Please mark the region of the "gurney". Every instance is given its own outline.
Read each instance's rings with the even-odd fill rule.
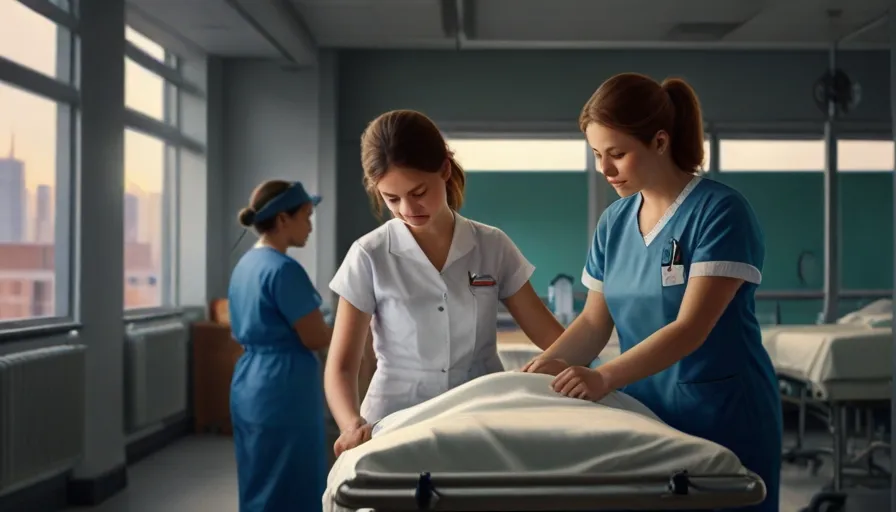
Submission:
[[[798,431],[795,445],[785,450],[783,455],[784,461],[811,464],[813,472],[817,471],[821,463],[820,455],[830,455],[833,462],[833,479],[828,488],[838,493],[843,489],[846,470],[855,469],[862,470],[855,480],[889,479],[889,472],[874,462],[873,455],[879,451],[889,451],[889,443],[876,439],[874,408],[887,407],[891,394],[891,357],[893,340],[891,328],[875,327],[863,320],[830,325],[782,326],[763,329],[763,343],[774,365],[781,388],[782,401],[798,406]],[[806,422],[808,414],[817,417],[827,424],[832,438],[832,448],[808,449],[804,446]],[[860,430],[860,413],[864,413],[866,443],[862,449],[850,454],[848,448],[850,430],[846,416],[852,409],[856,412],[857,424],[855,430]]]
[[[636,399],[616,391],[597,403],[565,397],[550,390],[551,375],[502,372],[479,378],[414,407],[390,415],[375,425],[372,440],[342,454],[333,466],[323,498],[324,512],[440,510],[540,511],[609,510],[704,510],[746,506],[762,502],[766,495],[763,480],[743,466],[733,452],[717,444],[685,434],[666,425]]]

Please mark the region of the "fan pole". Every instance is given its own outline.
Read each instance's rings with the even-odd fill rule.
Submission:
[[[829,85],[826,92],[827,108],[824,135],[826,154],[824,174],[824,225],[825,229],[824,242],[824,301],[821,322],[827,324],[835,323],[839,313],[839,289],[840,285],[839,238],[839,209],[837,169],[837,140],[835,126],[838,106],[836,102],[835,87],[837,43],[833,42],[829,51]]]

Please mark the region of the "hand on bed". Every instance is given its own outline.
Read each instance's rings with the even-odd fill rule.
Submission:
[[[366,423],[347,430],[342,433],[334,444],[334,454],[338,458],[343,452],[354,448],[370,440],[372,435],[372,431],[373,425]]]
[[[605,378],[599,371],[580,366],[576,366],[567,368],[556,376],[551,385],[553,390],[565,396],[592,401],[596,401],[605,397],[611,390]]]
[[[556,376],[571,365],[560,359],[544,359],[540,357],[536,357],[524,366],[521,368],[521,372],[546,374]]]

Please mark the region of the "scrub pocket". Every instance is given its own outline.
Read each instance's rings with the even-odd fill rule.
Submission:
[[[675,426],[687,433],[728,446],[733,442],[740,441],[745,423],[749,422],[749,416],[757,414],[745,406],[743,381],[739,374],[715,380],[696,382],[678,382],[675,393],[676,417]]]

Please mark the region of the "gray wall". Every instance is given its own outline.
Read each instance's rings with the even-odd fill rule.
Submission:
[[[289,69],[275,62],[263,60],[225,59],[222,65],[222,162],[218,169],[222,178],[220,214],[210,221],[208,229],[223,232],[222,248],[214,253],[221,255],[216,264],[220,273],[212,287],[216,296],[224,296],[230,272],[238,259],[256,240],[254,233],[248,233],[233,253],[229,253],[243,231],[236,219],[238,211],[247,205],[252,191],[263,180],[279,178],[302,181],[309,191],[323,195],[324,199],[314,217],[314,229],[307,247],[293,251],[293,255],[302,263],[319,289],[324,290],[335,269],[335,180],[336,102],[335,91],[337,62],[334,54],[324,52],[320,57],[320,67],[313,69]]]
[[[362,187],[358,148],[359,136],[367,122],[384,111],[399,108],[419,109],[432,117],[445,129],[519,123],[535,126],[560,123],[575,131],[577,116],[582,105],[603,80],[616,73],[626,71],[642,72],[660,79],[672,74],[684,77],[698,90],[707,122],[743,126],[756,124],[772,126],[804,121],[822,122],[822,113],[815,107],[811,94],[813,82],[827,69],[827,52],[814,51],[726,52],[688,51],[479,51],[463,52],[439,51],[359,51],[340,53],[338,174],[337,255],[341,259],[351,242],[375,226]],[[889,124],[888,56],[886,52],[850,52],[841,55],[839,64],[863,85],[862,104],[848,119]]]

